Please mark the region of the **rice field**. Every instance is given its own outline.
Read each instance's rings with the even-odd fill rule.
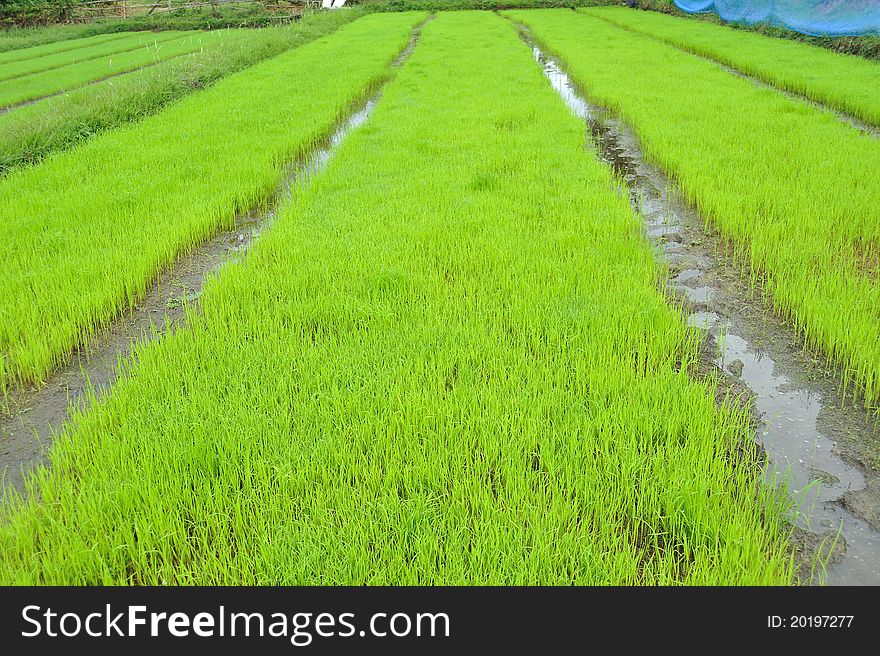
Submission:
[[[534,37],[566,62],[573,77],[591,98],[620,114],[637,133],[648,155],[679,182],[688,200],[700,209],[708,224],[730,241],[734,254],[777,311],[791,321],[809,346],[842,364],[842,383],[854,382],[851,391],[869,407],[875,407],[880,396],[880,288],[877,265],[880,258],[880,192],[876,173],[880,168],[880,140],[864,134],[824,110],[739,78],[700,58],[648,37],[613,25],[594,16],[560,10],[539,10],[507,14],[531,28]]]
[[[652,36],[677,47],[712,59],[785,90],[798,94],[849,114],[873,126],[880,126],[880,62],[836,53],[796,42],[770,38],[743,30],[736,31],[707,22],[685,20],[654,12],[632,12],[620,7],[587,8],[580,11],[634,31]]]
[[[47,55],[37,56],[22,60],[0,65],[0,82],[36,73],[67,66],[109,55],[114,55],[173,40],[192,34],[192,32],[166,32],[158,34],[152,34],[136,33],[89,46]]]
[[[17,167],[37,163],[52,153],[68,149],[105,131],[149,116],[185,96],[202,90],[224,77],[331,33],[361,15],[361,9],[343,12],[326,12],[310,14],[290,26],[252,30],[238,39],[228,39],[184,56],[171,58],[123,75],[96,82],[18,107],[14,111],[0,112],[0,176]]]
[[[141,297],[157,271],[172,264],[177,255],[223,226],[229,226],[237,214],[267,201],[285,165],[330,132],[340,116],[386,75],[388,62],[405,46],[417,16],[405,15],[359,21],[344,28],[342,40],[321,39],[221,81],[203,94],[194,95],[155,116],[87,142],[81,148],[49,158],[39,166],[14,171],[0,182],[0,234],[10,245],[0,277],[0,348],[4,354],[0,386],[41,379],[68,354]],[[353,60],[352,51],[371,53]],[[221,130],[229,136],[224,140],[213,138]],[[35,264],[40,271],[37,286],[33,274]]]
[[[139,69],[169,59],[244,37],[248,30],[221,30],[203,33],[181,33],[165,32],[148,36],[138,35],[131,37],[130,47],[124,50],[101,54],[87,59],[71,61],[67,53],[50,56],[53,66],[0,82],[0,109],[13,107],[22,103],[49,96],[93,82]],[[25,64],[33,60],[26,60],[8,65],[8,71],[15,72],[26,70]],[[116,46],[118,40],[109,43]]]
[[[0,64],[4,65],[14,62],[66,52],[71,52],[82,48],[86,48],[124,38],[130,35],[123,33],[115,33],[113,34],[101,34],[84,38],[66,39],[38,45],[7,50],[0,52]]]
[[[880,398],[880,214],[880,143],[818,105],[786,95],[780,79],[763,88],[657,37],[612,24],[629,20],[621,11],[526,10],[360,13],[324,35],[225,76],[216,83],[7,173],[0,181],[0,242],[7,246],[0,275],[0,436],[33,391],[59,385],[57,369],[137,312],[156,279],[246,216],[263,215],[258,234],[208,275],[198,298],[184,301],[183,319],[145,334],[121,360],[113,383],[74,403],[38,466],[0,502],[0,584],[54,585],[789,585],[809,582],[828,562],[829,549],[802,553],[795,490],[772,481],[755,435],[764,419],[713,362],[713,347],[670,290],[670,266],[657,252],[625,179],[611,167],[594,132],[553,87],[528,40],[557,57],[589,102],[610,109],[635,132],[647,157],[705,220],[703,229],[744,288],[756,288],[760,307],[780,317],[795,348],[826,359],[844,398],[856,398],[861,419]],[[0,62],[0,68],[44,60],[73,62],[43,72],[92,66],[133,37],[120,37]]]

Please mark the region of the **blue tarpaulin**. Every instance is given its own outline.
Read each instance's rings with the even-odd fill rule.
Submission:
[[[688,13],[713,12],[725,21],[749,24],[764,23],[783,27],[806,34],[820,36],[832,36],[880,34],[880,0],[674,0],[676,6]]]

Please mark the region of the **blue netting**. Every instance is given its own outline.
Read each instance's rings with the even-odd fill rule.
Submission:
[[[834,36],[880,34],[880,0],[673,0],[679,8],[689,13],[704,12],[714,12],[726,21],[750,24],[765,23],[780,26],[806,34],[821,36]]]

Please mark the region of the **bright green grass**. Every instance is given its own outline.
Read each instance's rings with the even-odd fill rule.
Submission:
[[[124,38],[107,41],[86,47],[0,65],[0,81],[6,80],[75,64],[107,55],[114,55],[153,44],[181,38],[193,32],[163,32],[159,34],[143,33],[130,34]]]
[[[880,197],[880,140],[861,134],[827,112],[729,74],[710,63],[647,36],[636,34],[590,16],[564,10],[512,11],[508,15],[529,25],[537,38],[566,62],[571,74],[593,100],[618,112],[637,131],[647,155],[678,180],[688,199],[734,244],[738,260],[748,265],[753,281],[759,281],[776,310],[792,321],[811,347],[821,350],[843,365],[845,379],[857,381],[862,398],[872,405],[880,398]]]
[[[221,226],[232,226],[235,215],[266,199],[278,181],[285,161],[298,155],[331,130],[338,117],[386,73],[388,62],[406,44],[410,30],[422,15],[404,14],[387,17],[365,17],[324,38],[234,75],[140,123],[101,136],[72,151],[47,159],[40,166],[14,171],[0,182],[0,238],[6,245],[0,276],[0,352],[6,371],[0,371],[0,387],[15,381],[40,379],[78,345],[142,295],[157,272],[172,263],[181,251],[207,238]]]
[[[144,46],[137,49],[105,56],[62,67],[44,71],[0,83],[0,109],[84,85],[105,78],[134,70],[181,55],[242,38],[252,31],[245,29],[192,33],[184,38],[168,38],[163,35],[151,35]]]
[[[17,108],[14,112],[0,113],[0,176],[18,166],[37,163],[49,154],[72,147],[104,131],[155,113],[171,102],[212,84],[219,79],[330,33],[363,14],[362,10],[351,9],[346,11],[310,12],[289,26],[253,30],[243,39],[233,40],[124,75],[93,84]]]
[[[836,53],[803,43],[778,39],[743,30],[736,30],[702,21],[683,19],[654,12],[633,11],[621,6],[581,10],[586,13],[652,36],[684,49],[716,60],[769,83],[850,114],[868,123],[880,126],[880,62]]]
[[[210,281],[188,328],[139,348],[133,366],[110,396],[54,443],[50,469],[40,469],[27,502],[15,503],[0,530],[0,583],[566,584],[789,584],[793,578],[779,506],[738,451],[751,445],[746,416],[715,404],[712,387],[694,383],[685,371],[697,362],[697,340],[664,298],[649,247],[618,183],[585,147],[585,128],[556,97],[509,23],[490,13],[454,12],[428,22],[415,52],[386,89],[372,119],[349,136],[325,173],[297,195],[242,259]]]
[[[126,37],[131,33],[115,33],[113,34],[101,34],[84,38],[65,40],[29,47],[0,52],[0,64],[4,65],[10,63],[88,47]],[[0,39],[1,44],[4,39]]]

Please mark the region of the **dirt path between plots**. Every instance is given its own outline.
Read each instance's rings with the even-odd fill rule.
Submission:
[[[666,291],[683,303],[689,323],[706,331],[702,376],[716,375],[720,378],[719,398],[731,391],[748,403],[756,420],[756,439],[769,457],[768,480],[789,486],[797,507],[794,545],[799,557],[801,580],[834,584],[880,584],[880,470],[880,435],[863,407],[840,396],[833,366],[806,351],[798,334],[766,308],[757,291],[749,289],[733,259],[725,256],[727,245],[708,229],[698,213],[684,202],[674,183],[657,167],[646,161],[636,137],[620,119],[590,103],[567,75],[557,60],[541,51],[524,27],[519,29],[550,82],[572,111],[587,123],[596,153],[627,183],[633,208],[639,212],[656,257],[668,263],[671,276]],[[817,555],[828,556],[828,571],[813,566]]]
[[[61,430],[74,408],[85,408],[90,402],[89,390],[95,390],[98,399],[109,390],[118,375],[118,363],[127,358],[137,342],[153,339],[184,323],[187,307],[197,307],[198,299],[207,280],[227,263],[241,257],[263,228],[269,225],[291,196],[294,188],[304,186],[312,177],[325,169],[336,150],[348,134],[367,120],[380,96],[384,82],[376,89],[367,90],[367,100],[355,105],[348,117],[339,123],[330,137],[319,143],[309,155],[288,166],[267,207],[237,217],[235,228],[223,231],[178,259],[172,267],[160,274],[143,299],[115,321],[87,347],[74,353],[69,364],[57,370],[41,385],[12,390],[4,408],[0,407],[0,491],[9,487],[23,494],[26,474],[33,467],[43,462],[54,435]],[[421,33],[422,23],[415,28],[407,45],[391,63],[392,69],[401,66],[412,52]]]

